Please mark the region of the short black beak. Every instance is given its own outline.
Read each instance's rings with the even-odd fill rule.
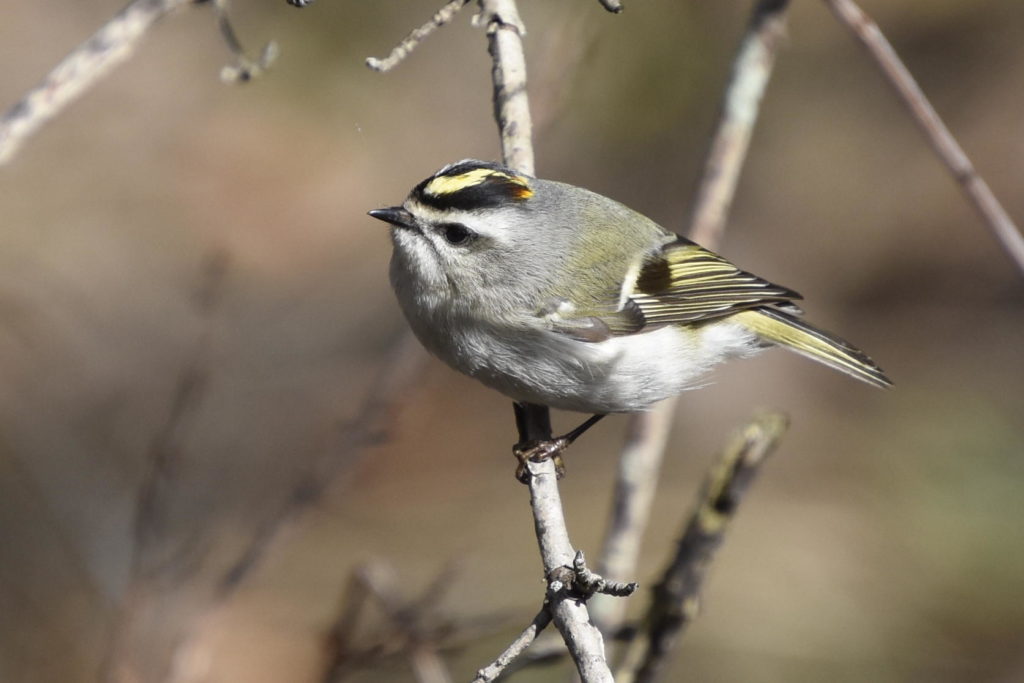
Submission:
[[[386,222],[395,226],[406,228],[415,228],[415,223],[414,218],[407,210],[400,206],[385,208],[372,210],[368,212],[370,216]]]

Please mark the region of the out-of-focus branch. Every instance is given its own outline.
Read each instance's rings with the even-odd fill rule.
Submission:
[[[759,0],[754,7],[748,28],[735,57],[729,84],[726,89],[717,125],[698,185],[689,222],[689,237],[712,250],[718,247],[758,115],[760,104],[773,68],[778,45],[785,31],[785,18],[789,0]],[[647,412],[631,416],[627,440],[620,461],[610,523],[598,568],[611,579],[626,580],[634,575],[640,543],[646,526],[667,439],[678,400],[672,397]],[[606,636],[618,631],[622,624],[625,604],[597,595],[592,603],[594,617]]]
[[[218,251],[211,254],[203,265],[200,280],[192,299],[196,312],[204,318],[205,326],[189,358],[179,373],[166,418],[156,433],[147,454],[147,470],[136,495],[128,586],[111,633],[110,642],[102,664],[101,679],[107,681],[135,680],[144,676],[136,668],[139,663],[131,660],[131,631],[155,584],[172,579],[180,584],[186,583],[203,550],[194,535],[178,543],[170,543],[168,537],[167,504],[181,492],[180,463],[183,452],[182,443],[190,429],[207,390],[213,330],[211,320],[216,313],[223,296],[229,260],[226,252]],[[159,666],[155,661],[145,664]]]
[[[785,34],[785,18],[789,0],[759,0],[755,6],[748,29],[735,58],[729,84],[725,93],[721,113],[698,186],[689,224],[689,238],[713,250],[720,245],[726,222],[758,115],[761,101],[773,69],[779,42]]]
[[[411,332],[405,331],[392,345],[382,362],[376,378],[357,415],[340,428],[334,444],[293,487],[291,494],[278,512],[268,519],[264,526],[257,530],[235,563],[220,578],[218,588],[222,598],[227,597],[258,564],[280,538],[284,530],[304,512],[320,501],[324,491],[337,482],[341,470],[350,470],[368,447],[385,439],[410,388],[421,375],[427,356]]]
[[[868,51],[909,110],[934,150],[1019,269],[1024,272],[1024,237],[937,113],[876,23],[860,9],[853,0],[825,0],[835,15],[856,37]]]
[[[119,13],[90,38],[73,51],[48,75],[46,79],[0,117],[0,165],[8,163],[24,141],[43,125],[56,116],[69,104],[97,82],[114,67],[129,58],[139,41],[160,18],[184,5],[197,4],[207,0],[135,0]]]
[[[325,683],[340,681],[365,659],[369,663],[387,654],[404,654],[408,659],[417,683],[450,683],[452,678],[438,652],[443,640],[456,631],[456,623],[438,615],[434,606],[451,586],[453,567],[446,568],[426,588],[418,599],[410,600],[405,597],[405,590],[392,566],[382,561],[373,561],[356,568],[351,575],[339,613],[328,639],[329,660],[321,680]],[[376,644],[361,648],[355,645],[355,634],[364,606],[372,599],[387,619],[386,632]]]
[[[9,162],[24,142],[40,128],[56,116],[115,67],[129,58],[140,41],[158,20],[175,10],[190,4],[208,4],[211,0],[134,0],[91,37],[65,57],[36,88],[0,116],[0,167]],[[227,0],[213,0],[219,28],[224,39],[235,58],[235,63],[222,69],[221,78],[226,82],[237,83],[246,82],[263,73],[275,59],[278,51],[275,42],[268,43],[256,59],[249,58],[245,53],[229,21],[227,14]]]
[[[471,0],[450,0],[427,22],[410,33],[396,46],[386,58],[368,57],[365,62],[368,67],[379,72],[387,72],[402,62],[426,38],[439,28],[450,22],[454,17]]]
[[[655,589],[641,632],[631,645],[621,669],[615,679],[620,683],[647,683],[654,680],[665,662],[670,649],[681,632],[697,614],[699,609],[699,595],[708,567],[743,496],[765,460],[773,451],[787,427],[787,418],[780,413],[767,413],[756,417],[727,445],[704,483],[697,505],[683,533],[675,555]]]
[[[249,57],[236,34],[228,16],[228,0],[213,0],[213,4],[219,29],[228,48],[235,57],[235,63],[222,68],[220,75],[222,81],[230,84],[245,83],[264,74],[276,59],[279,53],[279,49],[276,43],[272,41],[265,45],[256,59]]]

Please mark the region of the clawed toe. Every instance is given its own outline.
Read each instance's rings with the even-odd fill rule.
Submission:
[[[529,476],[527,468],[527,462],[541,462],[549,458],[553,460],[556,468],[556,474],[559,479],[563,477],[565,473],[564,463],[560,454],[571,443],[568,439],[561,437],[547,440],[535,440],[520,442],[513,447],[513,453],[519,462],[516,471],[516,478],[523,483],[527,483]]]

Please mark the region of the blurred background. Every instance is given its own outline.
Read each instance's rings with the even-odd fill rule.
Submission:
[[[377,424],[361,427],[360,415],[405,328],[387,281],[390,241],[366,210],[399,202],[414,184],[449,160],[498,157],[485,39],[466,11],[389,75],[370,72],[363,58],[382,55],[440,4],[391,0],[320,3],[299,12],[282,2],[234,2],[234,26],[251,53],[274,38],[282,55],[268,76],[240,88],[221,85],[217,72],[230,58],[207,7],[175,14],[152,31],[133,58],[31,139],[0,177],[0,673],[2,681],[94,681],[108,672],[123,681],[322,681],[330,653],[326,640],[353,567],[375,558],[393,565],[401,591],[412,598],[452,566],[438,610],[456,632],[443,654],[457,679],[468,679],[533,618],[543,587],[525,489],[513,480],[511,402],[429,359],[399,386],[400,402]],[[810,319],[867,349],[896,382],[884,393],[781,351],[720,368],[713,385],[682,397],[637,580],[649,587],[671,550],[703,474],[729,433],[763,405],[786,410],[793,425],[739,512],[706,585],[703,615],[686,634],[669,681],[1024,681],[1024,284],[858,45],[820,2],[796,2],[721,251],[740,266],[804,293]],[[539,174],[611,195],[675,230],[683,230],[688,203],[750,3],[649,0],[608,15],[594,0],[522,1]],[[1017,0],[864,0],[863,7],[876,18],[1012,216],[1024,222],[1024,6]],[[121,0],[8,2],[0,26],[0,107],[9,107],[124,4]],[[573,541],[594,556],[600,547],[626,417],[612,417],[572,449],[562,490]],[[350,680],[412,681],[408,660],[397,654],[354,671]],[[559,667],[521,673],[525,681],[565,680]],[[360,638],[372,643],[380,621],[371,610]],[[569,428],[578,416],[555,414],[556,428]]]

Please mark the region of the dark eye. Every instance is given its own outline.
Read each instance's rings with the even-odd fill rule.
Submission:
[[[447,223],[438,227],[445,240],[452,245],[464,245],[471,241],[476,235],[464,225],[457,223]]]

